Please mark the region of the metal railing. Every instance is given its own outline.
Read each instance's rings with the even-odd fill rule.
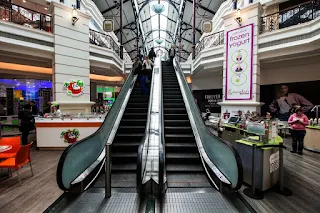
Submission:
[[[114,52],[118,55],[120,55],[120,48],[118,44],[114,41],[112,37],[106,34],[96,31],[90,29],[89,34],[89,39],[90,43],[95,45],[103,47],[114,50]]]
[[[196,56],[204,49],[210,48],[215,46],[222,45],[224,42],[224,31],[221,31],[214,33],[204,37],[202,39],[197,45],[196,47],[195,54]]]
[[[29,9],[19,6],[3,0],[0,0],[0,20],[10,22],[21,25],[26,26],[33,29],[37,29],[49,32],[52,32],[52,16],[48,15]]]
[[[313,0],[315,1],[311,1],[300,4],[263,17],[261,17],[261,33],[268,32],[292,26],[303,23],[308,22],[315,19],[320,16],[320,0]]]

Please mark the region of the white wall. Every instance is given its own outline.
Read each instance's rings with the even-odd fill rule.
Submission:
[[[222,74],[216,75],[218,74],[207,77],[192,77],[192,90],[199,90],[216,89],[221,89],[223,85],[222,78]]]
[[[265,64],[265,63],[261,64],[261,70],[260,77],[261,85],[277,84],[282,83],[300,82],[320,80],[320,55],[306,58],[299,58],[291,60],[283,61],[279,61]]]

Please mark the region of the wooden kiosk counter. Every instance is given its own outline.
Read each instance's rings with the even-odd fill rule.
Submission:
[[[320,139],[319,141],[320,135],[320,126],[307,126],[306,129],[306,135],[304,141],[304,148],[307,150],[316,152],[320,153]]]
[[[69,145],[90,135],[94,133],[101,125],[104,120],[104,116],[96,116],[98,117],[82,118],[35,118],[37,141],[37,147],[40,149],[63,149]]]

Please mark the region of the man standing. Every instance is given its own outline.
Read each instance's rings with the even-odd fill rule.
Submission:
[[[174,46],[173,44],[169,50],[170,64],[173,65],[173,58],[175,57],[176,53]]]

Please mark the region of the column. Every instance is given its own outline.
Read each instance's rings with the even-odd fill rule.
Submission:
[[[260,65],[258,55],[258,39],[261,11],[261,4],[259,3],[250,4],[238,11],[233,11],[223,17],[224,23],[225,48],[223,70],[223,101],[219,103],[221,106],[222,115],[227,112],[232,115],[237,114],[237,110],[242,110],[244,113],[248,111],[252,112],[253,111],[260,113],[260,108],[263,103],[260,103]],[[242,20],[240,21],[235,19],[240,16]]]
[[[78,20],[74,25],[72,24],[73,8],[64,4],[57,2],[51,2],[50,12],[53,17],[53,30],[55,42],[54,46],[53,73],[53,101],[59,104],[60,108],[63,113],[69,112],[73,113],[84,112],[90,112],[91,106],[95,102],[90,102],[90,82],[89,39],[88,37],[89,33],[89,26],[90,16],[77,10],[77,16]]]

